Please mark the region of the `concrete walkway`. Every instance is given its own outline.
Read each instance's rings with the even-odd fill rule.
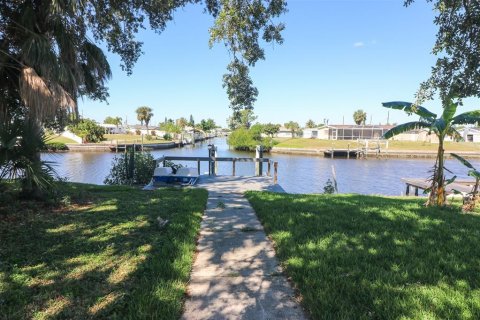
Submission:
[[[245,190],[269,190],[282,191],[278,186],[271,186],[271,179],[267,177],[240,178],[236,177],[218,177],[212,178],[202,177],[199,186],[209,190],[209,197],[201,228],[200,236],[197,248],[198,253],[193,267],[183,319],[305,319],[302,309],[295,300],[293,291],[280,269],[272,246],[248,201],[242,196]]]

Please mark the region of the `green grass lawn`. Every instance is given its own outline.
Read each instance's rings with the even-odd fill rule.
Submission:
[[[62,136],[56,135],[49,135],[51,136],[47,136],[47,144],[50,143],[56,143],[73,144],[77,144],[77,142],[73,140]]]
[[[71,204],[64,209],[52,210],[32,202],[11,203],[0,203],[0,319],[88,319],[92,318],[111,319],[175,319],[180,316],[202,214],[206,204],[207,191],[199,189],[164,189],[148,192],[128,187],[98,186],[67,184]],[[171,220],[165,229],[159,229],[157,219],[159,217]]]
[[[425,200],[354,195],[296,195],[255,192],[248,192],[247,196],[267,232],[275,243],[278,257],[301,294],[302,303],[314,319],[480,319],[480,215],[460,213],[458,209],[446,209],[426,208],[422,205]]]
[[[333,146],[334,148],[347,149],[349,144],[352,149],[358,147],[357,141],[350,140],[320,140],[322,139],[291,138],[281,139],[275,138],[275,140],[279,142],[275,147],[290,148],[321,149],[329,149]],[[433,143],[409,141],[389,141],[389,150],[417,150],[436,151],[438,147],[438,144]],[[445,149],[447,152],[458,151],[480,151],[480,143],[456,142],[445,142]]]

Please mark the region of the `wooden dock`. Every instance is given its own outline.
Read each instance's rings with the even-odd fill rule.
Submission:
[[[448,195],[457,193],[455,191],[461,192],[462,194],[466,194],[471,192],[476,181],[464,180],[459,180],[452,183],[448,184],[445,188],[447,196]],[[431,186],[431,182],[425,179],[411,178],[401,178],[406,184],[406,196],[410,195],[410,188],[413,187],[415,196],[419,196],[419,190],[426,190]]]
[[[334,158],[354,158],[354,159],[360,156],[361,152],[360,150],[340,149],[329,149],[331,150],[326,150],[324,151],[324,155],[325,157]]]

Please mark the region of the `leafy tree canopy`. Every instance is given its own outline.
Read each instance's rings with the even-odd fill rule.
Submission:
[[[252,96],[256,96],[256,90],[243,90],[251,87],[245,66],[254,66],[258,60],[264,59],[264,51],[260,45],[261,41],[282,43],[281,32],[284,28],[283,24],[274,22],[274,19],[286,11],[286,0],[171,0],[167,1],[143,0],[108,1],[104,0],[64,1],[5,0],[0,2],[0,64],[1,92],[21,99],[27,106],[38,110],[36,117],[54,113],[58,106],[76,108],[76,99],[80,96],[88,96],[93,99],[106,99],[108,95],[105,83],[111,75],[110,67],[102,50],[89,39],[90,34],[96,43],[103,42],[111,52],[118,54],[121,58],[123,69],[130,74],[141,53],[142,43],[135,37],[139,30],[148,26],[159,33],[163,31],[176,10],[190,4],[200,3],[216,20],[210,31],[210,45],[222,41],[232,54],[233,62],[229,65],[228,72],[235,80],[227,81],[227,90],[230,98],[236,91],[239,97],[231,106],[251,107]],[[5,107],[6,99],[2,98],[0,102],[1,112]],[[242,88],[237,91],[234,87]]]
[[[206,119],[202,119],[198,125],[201,130],[205,131],[209,131],[215,129],[217,126],[214,120],[210,118]]]
[[[448,1],[440,0],[426,0],[433,3],[436,14],[434,22],[438,27],[435,44],[431,52],[439,57],[432,69],[431,77],[421,84],[421,88],[417,97],[420,103],[425,100],[432,99],[435,92],[439,93],[442,101],[455,97],[461,98],[470,97],[480,97],[480,65],[479,61],[480,43],[480,1],[452,0]],[[405,0],[405,6],[410,5],[415,0]]]
[[[257,118],[254,114],[252,109],[243,109],[245,110],[234,111],[231,117],[230,116],[227,120],[228,125],[231,130],[235,130],[239,128],[244,128],[249,129],[252,124]]]
[[[268,135],[273,138],[273,136],[279,132],[281,126],[280,124],[276,124],[268,123],[263,125],[263,129],[264,133]]]
[[[103,123],[106,124],[110,124],[118,126],[122,124],[122,118],[120,117],[113,117],[107,116],[104,121]]]

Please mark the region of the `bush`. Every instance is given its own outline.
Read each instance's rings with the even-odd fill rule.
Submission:
[[[100,142],[105,139],[103,136],[104,132],[104,128],[100,126],[94,121],[90,119],[82,119],[77,123],[73,125],[69,126],[70,131],[80,137],[86,142],[90,142],[95,143]]]
[[[58,151],[63,151],[68,150],[68,148],[65,143],[56,142],[46,143],[46,150],[49,151],[53,152]]]
[[[156,131],[155,130],[151,130],[151,136],[156,136]]]
[[[135,131],[136,136],[137,135],[141,135],[141,130],[137,129]]]
[[[152,136],[147,134],[148,135],[145,135],[146,140],[150,141],[151,140],[154,138]]]
[[[172,140],[172,136],[168,133],[166,133],[163,135],[163,139],[167,141],[171,141]]]
[[[323,189],[324,189],[324,194],[334,194],[335,192],[335,188],[331,180],[329,179],[328,179]]]
[[[261,145],[266,152],[271,150],[275,143],[273,139],[269,137],[265,138],[262,137],[258,127],[252,126],[252,129],[240,128],[232,132],[228,137],[227,141],[228,145],[232,147],[236,150],[247,151],[254,151],[257,145]]]
[[[152,155],[148,152],[133,152],[131,151],[114,158],[109,175],[105,178],[104,183],[110,185],[137,185],[150,183],[155,167],[155,161]],[[131,162],[133,157],[133,163]]]

